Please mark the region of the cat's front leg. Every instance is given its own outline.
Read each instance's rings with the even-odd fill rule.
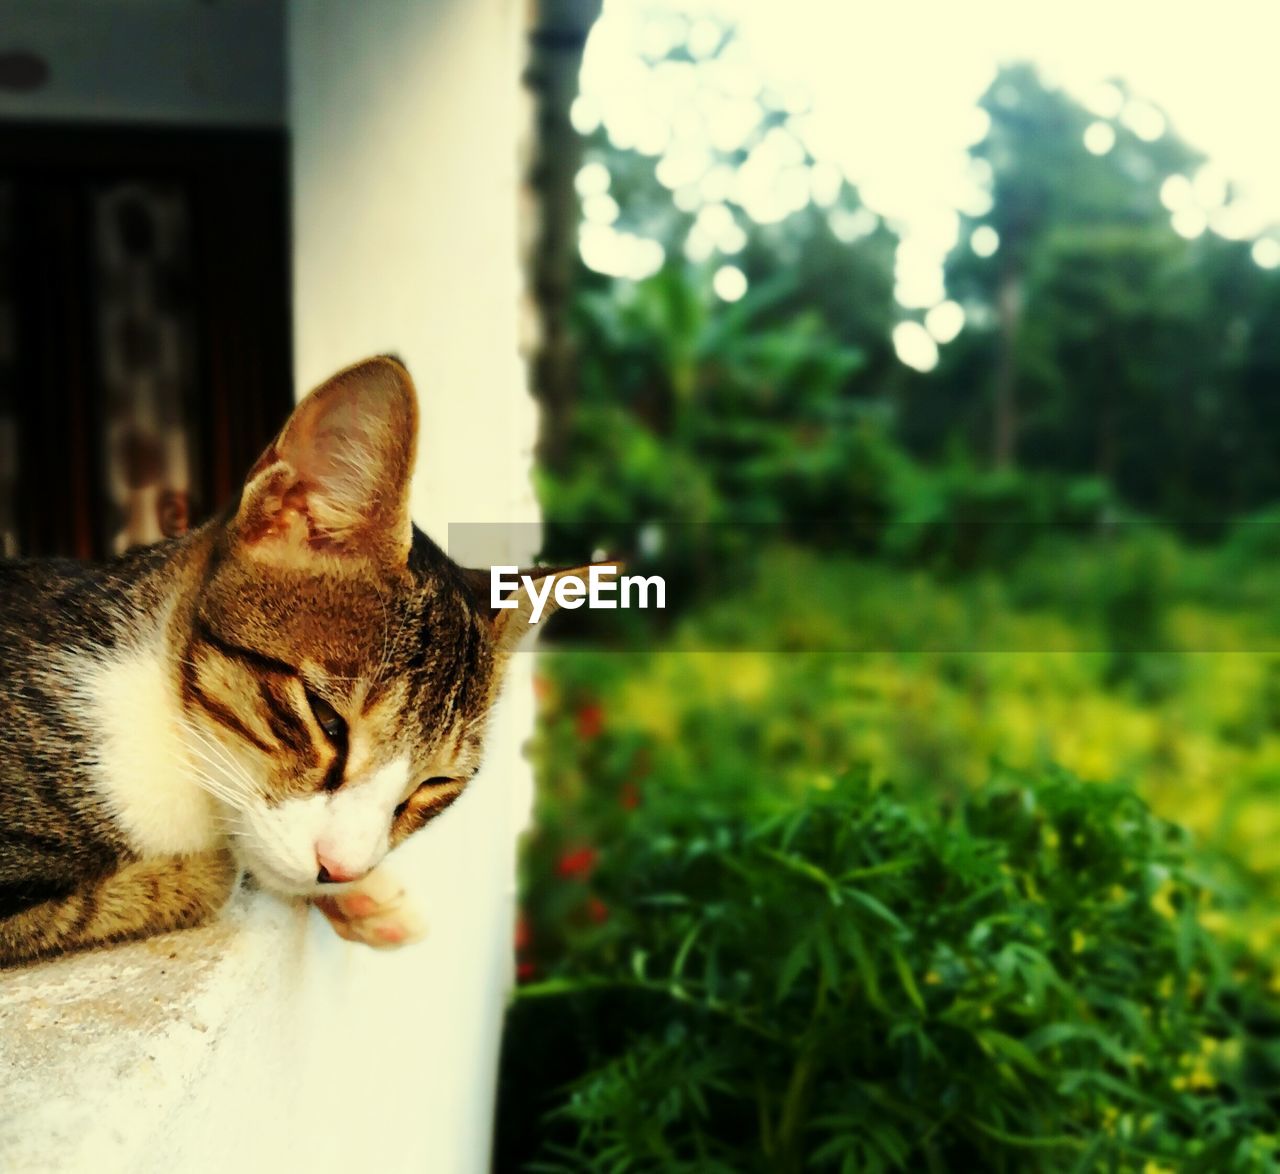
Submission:
[[[82,949],[194,926],[212,918],[232,896],[240,871],[228,851],[218,850],[182,856],[137,860],[67,896],[48,900],[0,919],[0,967]]]
[[[383,949],[399,947],[422,939],[426,933],[426,923],[413,906],[398,878],[385,867],[377,867],[361,880],[350,885],[337,894],[314,899],[314,903],[342,938]]]

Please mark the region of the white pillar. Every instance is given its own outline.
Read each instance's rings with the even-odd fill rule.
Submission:
[[[516,339],[521,279],[517,233],[518,149],[521,129],[519,6],[512,0],[294,0],[289,9],[289,102],[293,152],[295,362],[300,393],[346,363],[374,353],[395,353],[405,361],[420,390],[422,421],[414,500],[415,520],[444,545],[450,522],[531,521],[537,517],[528,476],[536,422]],[[313,1029],[332,1039],[334,1067],[317,1076],[315,1130],[326,1139],[322,1169],[477,1171],[487,1168],[495,1072],[503,1005],[510,980],[516,834],[527,802],[529,770],[519,751],[531,721],[526,657],[520,657],[480,775],[455,807],[391,859],[421,898],[432,930],[426,943],[393,958],[354,950],[317,922],[308,938],[309,964],[328,988]]]

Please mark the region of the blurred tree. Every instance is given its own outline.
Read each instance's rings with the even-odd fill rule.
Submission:
[[[730,98],[723,69],[741,48],[732,29],[722,26],[717,44],[692,49],[688,23],[667,13],[664,26],[685,31],[646,60],[652,81],[661,70],[677,70],[701,100],[690,100],[679,135],[635,146],[606,121],[588,137],[584,154],[582,242],[572,334],[579,356],[572,393],[556,398],[563,417],[547,427],[564,441],[566,460],[544,463],[543,499],[549,518],[569,523],[602,523],[601,544],[624,543],[641,522],[657,520],[802,522],[852,516],[851,501],[886,494],[886,486],[866,484],[876,462],[860,457],[902,371],[891,348],[895,236],[836,173],[818,181],[816,162],[802,145],[796,101],[762,83],[754,98],[755,116],[732,144],[713,127],[715,109]],[[716,278],[736,269],[745,290],[727,298]],[[701,161],[685,173],[670,163],[682,150]],[[636,241],[657,264],[634,264]],[[769,203],[780,187],[790,185],[788,201]],[[598,254],[587,243],[592,233],[608,247]]]
[[[572,428],[573,466],[543,480],[549,517],[574,522],[621,523],[628,531],[644,521],[797,521],[839,512],[844,504],[835,486],[859,473],[847,465],[851,415],[858,410],[842,393],[864,362],[861,350],[839,344],[817,311],[785,316],[781,325],[771,323],[781,302],[793,295],[795,282],[788,274],[757,286],[732,306],[716,302],[678,261],[620,294],[610,289],[582,292],[574,316],[582,353],[580,403]],[[600,540],[620,541],[629,535],[611,530],[599,533]]]
[[[532,355],[532,387],[543,406],[539,456],[552,467],[562,464],[566,455],[565,426],[576,380],[574,347],[566,324],[576,275],[578,207],[573,181],[581,159],[582,142],[570,124],[570,106],[578,91],[578,79],[586,37],[601,10],[602,0],[537,0],[531,18],[529,59],[525,80],[532,97],[536,134],[532,136],[527,178],[536,200],[533,216],[531,254],[528,261],[532,296],[536,302],[539,325]]]
[[[995,323],[995,335],[985,393],[990,397],[990,454],[996,467],[1010,466],[1016,459],[1023,418],[1030,407],[1023,394],[1026,366],[1040,361],[1022,345],[1020,338],[1026,319],[1041,312],[1029,299],[1028,275],[1046,264],[1044,253],[1055,233],[1074,228],[1108,226],[1133,230],[1139,254],[1149,249],[1150,233],[1165,233],[1172,243],[1178,242],[1159,199],[1162,181],[1197,164],[1200,157],[1170,133],[1148,141],[1120,122],[1103,122],[1102,138],[1111,145],[1099,155],[1085,148],[1086,129],[1099,120],[1063,92],[1045,84],[1030,64],[1003,67],[979,103],[990,119],[990,131],[972,152],[976,167],[989,176],[992,203],[988,212],[962,220],[961,243],[948,264],[948,288],[963,302],[980,307],[975,317]],[[1109,255],[1119,260],[1126,249],[1118,236],[1108,246]],[[1116,85],[1126,103],[1128,92]]]
[[[803,103],[757,74],[729,26],[696,44],[691,21],[657,4],[662,36],[648,38],[634,81],[642,98],[614,121],[604,108],[581,156],[582,218],[572,197],[562,204],[555,273],[575,272],[576,307],[545,347],[546,505],[566,522],[592,517],[807,520],[840,516],[905,520],[1073,514],[1058,498],[1086,477],[1094,504],[1114,501],[1100,481],[1111,482],[1129,505],[1185,523],[1216,522],[1279,497],[1280,343],[1270,326],[1280,305],[1280,276],[1253,263],[1248,246],[1171,215],[1170,188],[1199,191],[1203,157],[1172,132],[1158,109],[1114,81],[1107,115],[1096,114],[1022,64],[1002,68],[981,100],[989,131],[971,151],[975,182],[990,198],[961,217],[959,239],[946,264],[947,289],[965,310],[965,327],[928,374],[906,368],[894,353],[896,234],[833,169],[806,149]],[[939,474],[916,472],[883,442],[888,427],[914,456],[945,460]],[[715,113],[736,102],[754,108],[729,135]]]
[[[1214,276],[1214,305],[1232,307],[1227,340],[1238,357],[1237,410],[1230,441],[1238,451],[1235,463],[1241,484],[1240,506],[1251,508],[1280,499],[1280,329],[1280,269],[1262,270],[1243,258],[1230,265],[1221,264]]]
[[[1029,308],[1018,359],[1027,398],[1037,406],[1024,425],[1024,451],[1030,463],[1061,469],[1094,471],[1115,485],[1122,497],[1185,523],[1213,522],[1276,493],[1272,432],[1257,429],[1267,424],[1242,382],[1245,347],[1254,336],[1248,314],[1261,277],[1245,245],[1206,236],[1191,245],[1163,229],[1111,227],[1059,229],[1048,236],[1027,278]]]
[[[801,312],[816,312],[841,344],[855,347],[864,356],[856,378],[844,390],[858,397],[874,396],[888,406],[908,374],[895,356],[890,335],[899,315],[894,299],[894,261],[899,238],[886,224],[864,207],[855,188],[844,182],[829,208],[810,203],[778,224],[759,226],[750,234],[739,263],[752,284],[768,281],[779,273],[789,274],[790,282],[777,301],[770,319],[780,324]],[[861,226],[854,239],[842,239],[834,228],[839,225],[847,238],[849,224]]]

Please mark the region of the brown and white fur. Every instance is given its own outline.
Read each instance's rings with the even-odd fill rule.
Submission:
[[[523,593],[514,608],[490,610],[487,579],[458,567],[410,523],[408,500],[417,429],[416,397],[408,374],[396,360],[377,357],[340,372],[307,396],[251,471],[236,506],[189,535],[99,566],[56,560],[0,564],[0,696],[8,721],[0,747],[0,965],[197,924],[218,912],[246,870],[268,889],[313,899],[342,936],[376,945],[400,945],[421,928],[381,863],[388,852],[455,801],[480,764],[486,720],[509,656],[529,627],[530,599]]]

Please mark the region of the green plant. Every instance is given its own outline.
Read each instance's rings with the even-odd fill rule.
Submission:
[[[543,1114],[523,1132],[527,1168],[546,1170],[1261,1170],[1274,1168],[1278,1051],[1263,1036],[1280,1025],[1261,999],[1261,977],[1246,955],[1213,939],[1200,922],[1217,900],[1179,830],[1153,817],[1133,793],[1056,774],[1040,779],[1007,775],[945,816],[917,809],[855,771],[807,790],[650,785],[603,849],[559,856],[561,879],[589,889],[589,915],[572,921],[538,980],[521,988],[510,1021],[505,1084]]]

